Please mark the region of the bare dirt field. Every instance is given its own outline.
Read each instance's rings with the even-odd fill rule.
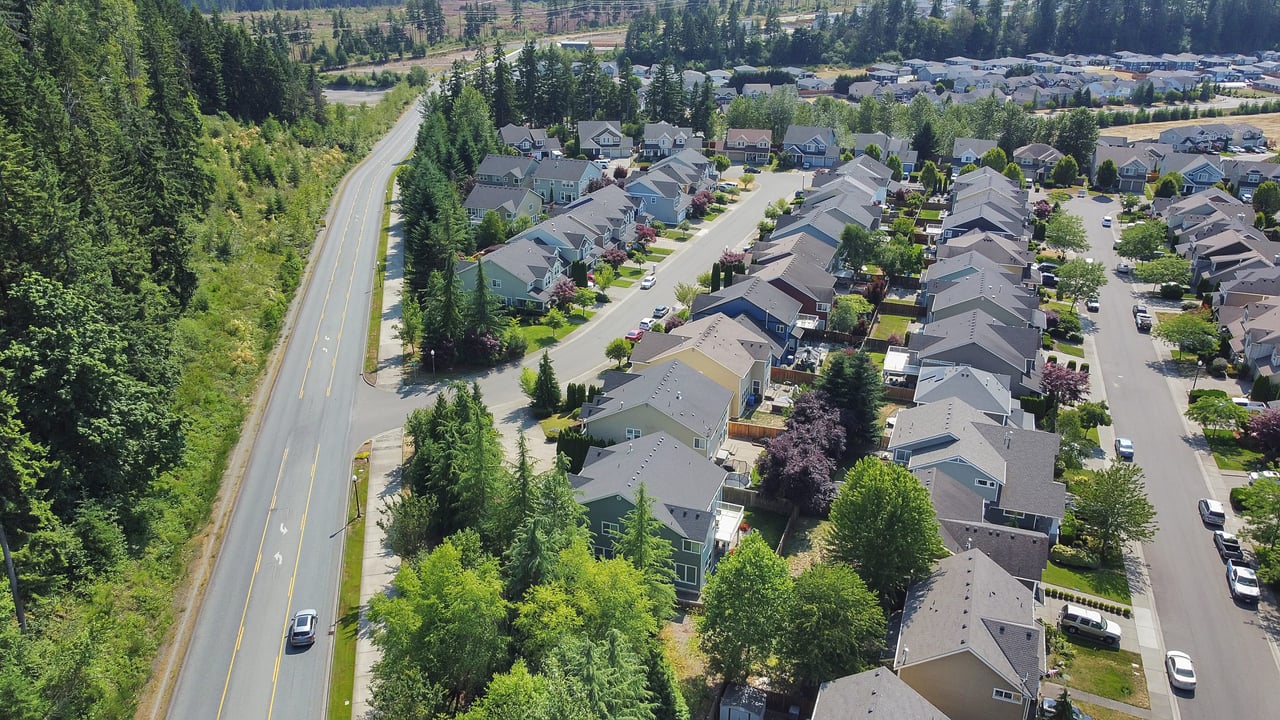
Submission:
[[[1269,139],[1280,137],[1280,112],[1247,116],[1236,116],[1213,118],[1204,118],[1132,125],[1118,126],[1100,129],[1100,134],[1107,135],[1123,136],[1131,141],[1158,136],[1164,130],[1191,125],[1210,123],[1243,123],[1252,125],[1263,130]]]

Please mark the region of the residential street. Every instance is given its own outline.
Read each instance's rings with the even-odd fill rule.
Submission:
[[[1264,717],[1280,705],[1280,657],[1268,636],[1277,637],[1276,606],[1264,600],[1259,610],[1231,601],[1224,578],[1224,566],[1213,546],[1211,532],[1200,520],[1195,505],[1200,497],[1214,497],[1226,504],[1228,488],[1223,484],[1195,426],[1188,425],[1182,417],[1191,378],[1176,376],[1162,359],[1169,357],[1168,349],[1148,335],[1136,332],[1131,313],[1132,303],[1143,302],[1154,310],[1176,309],[1175,304],[1135,297],[1134,290],[1146,287],[1113,272],[1119,259],[1110,248],[1121,230],[1101,227],[1103,215],[1120,216],[1118,199],[1089,197],[1069,200],[1063,207],[1083,218],[1094,250],[1088,254],[1108,266],[1110,281],[1100,292],[1101,312],[1086,314],[1086,333],[1091,319],[1097,323],[1092,330],[1101,367],[1094,369],[1095,383],[1100,369],[1114,421],[1114,436],[1130,437],[1135,447],[1135,460],[1145,471],[1150,499],[1157,511],[1160,528],[1155,541],[1143,547],[1164,647],[1188,652],[1195,661],[1200,686],[1194,695],[1176,691],[1175,716],[1188,720]],[[1168,717],[1168,710],[1153,691],[1154,717]],[[1105,439],[1103,451],[1114,456],[1110,439]]]
[[[768,205],[780,198],[790,198],[812,174],[797,172],[759,174],[752,191],[743,193],[731,211],[704,225],[700,232],[684,243],[662,242],[677,249],[657,266],[655,288],[641,291],[638,282],[628,289],[611,288],[612,303],[594,308],[598,312],[589,322],[549,350],[560,383],[589,380],[612,364],[603,354],[607,342],[630,331],[658,305],[675,306],[674,289],[679,282],[694,283],[698,275],[709,270],[726,248],[738,248],[758,234],[756,227]],[[359,387],[353,423],[362,439],[402,425],[409,412],[434,402],[434,385],[404,387],[395,394],[367,386]],[[532,423],[521,410],[527,402],[517,383],[523,365],[536,368],[542,354],[531,350],[521,365],[509,364],[484,373],[477,378],[485,400],[499,425],[513,431],[516,424]],[[726,172],[726,177],[740,175],[740,166]]]

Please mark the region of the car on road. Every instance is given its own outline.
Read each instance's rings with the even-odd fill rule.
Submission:
[[[1148,308],[1142,304],[1134,304],[1132,307],[1132,313],[1135,317],[1140,314],[1149,314]]]
[[[1100,303],[1097,297],[1091,297],[1086,300],[1086,307],[1087,311],[1092,312],[1098,312],[1100,309]]]
[[[1058,269],[1059,265],[1055,263],[1049,262],[1042,262],[1036,268],[1042,272],[1051,272]]]
[[[641,289],[649,289],[653,288],[656,283],[656,276],[652,275],[646,275],[642,280],[640,285]]]
[[[1132,270],[1132,266],[1125,262],[1120,262],[1116,268],[1116,272],[1120,274],[1129,274]]]
[[[1114,645],[1119,645],[1122,635],[1121,629],[1115,622],[1109,621],[1102,616],[1100,612],[1075,605],[1068,604],[1063,606],[1059,614],[1058,623],[1062,631],[1070,635],[1077,635],[1086,637],[1105,644]]]
[[[652,317],[656,319],[660,319],[666,316],[669,311],[669,307],[665,305],[659,305],[654,309]]]
[[[1084,188],[1080,188],[1077,192],[1077,197],[1087,197],[1087,190]]]
[[[626,340],[633,343],[640,341],[646,331],[638,328],[631,331],[624,336]]]
[[[1201,518],[1204,523],[1221,527],[1225,525],[1226,516],[1224,507],[1219,501],[1207,498],[1201,498],[1197,504],[1198,511]]]
[[[1133,460],[1134,456],[1134,446],[1130,439],[1122,437],[1117,437],[1115,441],[1115,449],[1117,457],[1126,460]]]
[[[1193,662],[1189,655],[1183,652],[1174,650],[1166,653],[1165,667],[1171,685],[1178,689],[1192,691],[1196,689],[1197,680]]]
[[[717,189],[722,192],[732,192],[740,189],[738,184],[735,182],[722,182],[717,185]]]
[[[316,641],[316,630],[318,623],[318,612],[314,609],[304,609],[296,613],[290,625],[289,634],[289,644],[294,647],[310,646]]]
[[[751,165],[745,165],[743,171],[746,173],[753,173],[757,174],[760,172],[759,169]]]
[[[1135,315],[1135,324],[1139,332],[1148,332],[1151,330],[1153,323],[1153,318],[1149,314],[1143,313]]]
[[[1244,561],[1243,549],[1237,537],[1232,534],[1222,530],[1217,530],[1213,533],[1215,546],[1224,561]]]
[[[1253,194],[1250,192],[1243,192],[1240,196],[1241,200],[1246,203],[1251,203],[1253,199]]]
[[[1058,283],[1057,276],[1048,272],[1042,272],[1041,282],[1044,288],[1052,288],[1056,287]]]
[[[1109,215],[1105,215],[1102,221],[1102,227],[1108,228],[1112,226],[1112,217]]]
[[[1257,603],[1260,598],[1260,585],[1254,570],[1250,568],[1241,561],[1227,560],[1226,576],[1230,592],[1233,599],[1249,603]]]
[[[645,331],[651,330],[656,321],[654,318],[645,318],[640,321],[639,325],[639,329]]]

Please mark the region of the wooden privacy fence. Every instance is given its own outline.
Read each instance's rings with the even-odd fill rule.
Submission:
[[[789,382],[794,385],[801,386],[813,384],[817,381],[819,375],[812,373],[781,367],[770,367],[770,378],[773,383],[784,383]]]
[[[728,426],[729,437],[738,440],[754,441],[758,439],[771,439],[783,432],[783,428],[774,427],[733,421],[729,421]]]

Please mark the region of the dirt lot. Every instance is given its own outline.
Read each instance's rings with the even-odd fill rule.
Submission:
[[[1131,141],[1158,136],[1160,132],[1171,128],[1208,123],[1246,123],[1262,129],[1269,139],[1280,137],[1280,112],[1247,116],[1237,116],[1214,118],[1204,118],[1113,127],[1100,129],[1100,134],[1124,136]]]
[[[688,614],[678,616],[662,630],[661,636],[666,645],[667,654],[673,665],[685,700],[694,719],[701,720],[709,716],[715,701],[716,687],[707,675],[706,660],[698,648],[694,630],[694,617]]]

